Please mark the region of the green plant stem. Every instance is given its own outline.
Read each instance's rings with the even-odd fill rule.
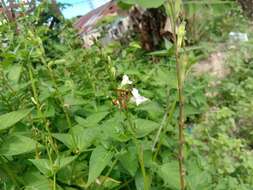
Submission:
[[[147,179],[145,167],[144,162],[143,148],[141,145],[139,148],[138,146],[138,151],[139,161],[141,168],[142,173],[144,182],[144,190],[148,190],[149,189]]]
[[[175,111],[177,100],[175,100],[171,106],[171,107],[168,113],[167,114],[167,120],[164,126],[166,126],[162,129],[165,129],[172,120],[173,116],[173,115]],[[162,137],[157,140],[159,140],[158,143],[157,148],[153,157],[153,160],[156,160],[158,154],[160,150],[160,148],[162,144]]]
[[[178,156],[179,164],[180,180],[181,190],[184,190],[185,188],[185,180],[184,178],[185,174],[183,162],[184,162],[183,152],[184,144],[184,131],[183,133],[184,127],[184,104],[183,89],[183,85],[181,80],[180,79],[179,65],[178,58],[177,59],[177,67],[178,85],[179,105],[179,117],[178,121],[179,126],[178,131],[179,129],[179,151]]]
[[[49,65],[47,63],[45,58],[44,58],[45,56],[44,51],[44,47],[41,45],[40,47],[42,54],[41,60],[44,66],[48,69],[49,75],[51,79],[53,82],[54,87],[56,91],[58,99],[59,102],[62,107],[62,109],[64,113],[65,117],[67,121],[68,126],[70,130],[70,133],[72,137],[74,145],[74,146],[77,150],[77,144],[72,130],[71,130],[73,126],[72,127],[72,123],[67,109],[64,104],[64,101],[60,92],[57,85],[56,78],[53,71]]]
[[[53,190],[54,190],[58,189],[56,187],[56,173],[54,171],[53,180]]]
[[[183,82],[182,69],[182,65],[180,61],[180,54],[179,56],[180,48],[178,43],[177,26],[179,18],[176,18],[175,11],[175,2],[173,1],[169,1],[169,5],[173,13],[172,12],[173,15],[171,20],[173,32],[173,37],[175,45],[175,49],[176,69],[177,76],[178,92],[179,109],[178,128],[178,139],[179,143],[178,152],[179,174],[180,178],[180,188],[181,190],[185,190],[185,178],[184,159],[183,151],[184,147],[184,103],[183,88],[184,80]]]
[[[49,138],[49,142],[52,147],[57,154],[58,151],[56,145],[54,143],[53,138],[50,131],[49,126],[49,122],[46,118],[44,114],[41,110],[41,106],[38,95],[36,87],[35,82],[33,75],[32,66],[30,60],[28,66],[30,80],[31,82],[33,95],[36,102],[35,102],[38,114],[38,116],[42,118],[44,125],[45,129],[47,132]],[[48,156],[50,156],[50,154],[48,151]],[[47,141],[46,144],[47,146]]]

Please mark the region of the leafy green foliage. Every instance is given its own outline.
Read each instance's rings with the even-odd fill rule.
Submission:
[[[215,87],[214,92],[217,92],[217,96],[211,98],[211,102],[214,106],[210,110],[203,121],[193,129],[193,136],[188,140],[191,145],[196,147],[192,149],[202,164],[206,172],[208,171],[210,178],[210,186],[214,189],[251,189],[253,176],[252,174],[253,168],[252,155],[251,124],[252,112],[248,111],[244,112],[243,110],[248,110],[252,100],[252,89],[247,87],[251,87],[252,70],[249,62],[250,58],[248,52],[252,48],[245,44],[238,44],[238,50],[237,48],[231,51],[231,57],[227,60],[231,68],[230,75],[218,84],[219,88]]]
[[[103,48],[98,44],[89,49],[84,49],[69,21],[61,21],[50,29],[39,13],[48,7],[43,3],[35,13],[17,20],[19,31],[17,35],[11,22],[0,27],[0,134],[0,189],[36,189],[40,190],[63,189],[69,190],[80,189],[98,190],[117,189],[166,189],[170,190],[179,189],[178,168],[177,120],[179,113],[175,59],[172,55],[158,58],[156,65],[147,54],[139,48],[138,42],[133,42],[125,47],[115,43]],[[198,78],[188,73],[185,77],[185,109],[187,144],[185,151],[187,188],[191,190],[205,189],[216,190],[235,189],[250,190],[253,184],[252,151],[252,135],[250,128],[252,121],[252,79],[251,56],[242,61],[242,55],[249,46],[245,46],[233,61],[232,74],[222,82],[217,99],[208,99],[205,95],[208,81],[204,78]],[[119,99],[118,91],[122,77],[126,73],[133,82],[130,87],[138,88],[143,96],[150,100],[138,106],[127,100],[127,110],[120,107],[115,100]],[[190,61],[195,62],[200,51],[186,47]],[[139,1],[144,7],[159,6],[164,1]],[[216,105],[218,109],[214,112],[208,111],[211,105]],[[155,142],[157,131],[162,128],[157,142]],[[174,52],[174,45],[170,44],[169,51]]]
[[[137,4],[145,8],[156,8],[161,6],[166,1],[164,0],[158,0],[154,1],[144,0],[120,0],[120,2],[122,2],[126,4],[133,5]]]

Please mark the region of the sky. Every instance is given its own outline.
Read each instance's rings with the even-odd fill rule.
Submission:
[[[73,5],[68,7],[62,11],[65,17],[67,18],[71,18],[79,15],[83,15],[87,13],[93,9],[96,8],[109,1],[110,0],[58,0],[57,2],[63,3],[67,3]]]

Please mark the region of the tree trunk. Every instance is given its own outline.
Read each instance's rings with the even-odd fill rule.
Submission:
[[[52,6],[52,8],[55,13],[57,17],[61,17],[62,15],[62,14],[59,7],[58,6],[56,0],[51,0]]]
[[[247,15],[248,16],[252,19],[253,19],[253,0],[238,0],[238,1],[242,7],[242,8],[245,12]]]
[[[142,48],[146,50],[147,51],[152,51],[158,48],[163,38],[163,34],[162,34],[166,21],[166,14],[164,9],[160,8],[155,9],[153,8],[148,9],[144,10],[138,7],[133,7],[133,8],[130,12],[130,17],[133,24],[133,28],[135,33],[137,33],[137,34],[140,39],[142,46]]]

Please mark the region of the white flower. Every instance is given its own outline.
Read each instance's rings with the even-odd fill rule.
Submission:
[[[132,81],[128,79],[130,78],[126,75],[123,75],[122,82],[121,83],[121,87],[127,85],[128,84],[132,84]]]
[[[145,97],[140,95],[138,89],[134,88],[133,88],[131,92],[133,96],[134,97],[131,97],[130,101],[136,103],[137,106],[149,100],[149,99]]]

